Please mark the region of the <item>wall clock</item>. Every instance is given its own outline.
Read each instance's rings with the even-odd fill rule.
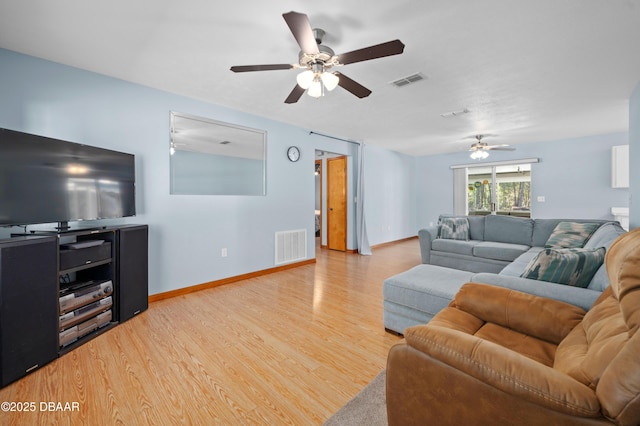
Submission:
[[[295,146],[292,146],[288,148],[287,152],[287,156],[290,161],[295,162],[299,160],[300,156],[300,152],[299,148]]]

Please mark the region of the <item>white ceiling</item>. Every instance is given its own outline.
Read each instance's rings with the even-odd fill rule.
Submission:
[[[217,2],[209,0],[114,0],[101,2],[82,0],[0,0],[0,47],[278,120],[330,135],[362,141],[415,156],[466,150],[473,141],[467,137],[480,133],[497,135],[484,140],[491,144],[519,144],[628,130],[628,98],[640,79],[640,0],[415,0],[377,1],[351,0],[307,2],[294,0]],[[338,54],[399,38],[406,46],[403,54],[344,66],[338,70],[374,92],[362,100],[339,88],[317,100],[304,95],[297,104],[288,105],[283,102],[295,84],[296,70],[232,73],[229,66],[296,62],[299,49],[281,14],[292,10],[308,14],[312,26],[326,30],[325,43]],[[388,83],[416,72],[422,72],[427,79],[401,89]],[[471,113],[445,119],[440,114],[466,109]]]

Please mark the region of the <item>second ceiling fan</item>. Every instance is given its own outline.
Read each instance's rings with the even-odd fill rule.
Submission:
[[[487,158],[489,154],[488,151],[491,150],[514,151],[514,148],[509,148],[509,144],[493,145],[489,145],[485,142],[482,141],[483,137],[490,136],[492,135],[484,135],[480,134],[473,137],[478,141],[474,143],[470,146],[471,158],[474,159],[482,159]]]
[[[338,85],[359,98],[363,98],[371,94],[370,90],[341,73],[337,71],[330,71],[333,67],[400,54],[404,51],[404,45],[399,39],[337,55],[331,48],[322,44],[322,39],[325,33],[320,29],[312,29],[307,15],[291,11],[282,15],[301,49],[297,63],[291,64],[278,64],[231,66],[231,72],[244,72],[297,69],[305,70],[297,76],[297,84],[286,99],[285,103],[296,103],[307,90],[310,96],[317,98],[323,95],[325,89],[331,91]]]

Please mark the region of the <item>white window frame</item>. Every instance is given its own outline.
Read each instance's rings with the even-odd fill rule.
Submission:
[[[454,215],[468,215],[467,189],[468,185],[467,177],[469,168],[486,167],[492,167],[492,181],[494,185],[496,181],[495,168],[499,166],[509,165],[538,163],[540,158],[524,158],[526,159],[491,162],[484,162],[461,164],[449,166],[453,170],[454,182],[454,192],[453,196],[454,200],[453,211]],[[495,209],[495,200],[492,200],[492,209],[491,214],[496,214]],[[492,197],[495,197],[495,191],[492,191]]]

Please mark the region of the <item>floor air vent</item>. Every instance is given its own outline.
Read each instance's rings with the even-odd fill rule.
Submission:
[[[306,249],[307,245],[307,232],[305,228],[300,230],[284,231],[275,233],[275,265],[306,259],[307,255]]]

